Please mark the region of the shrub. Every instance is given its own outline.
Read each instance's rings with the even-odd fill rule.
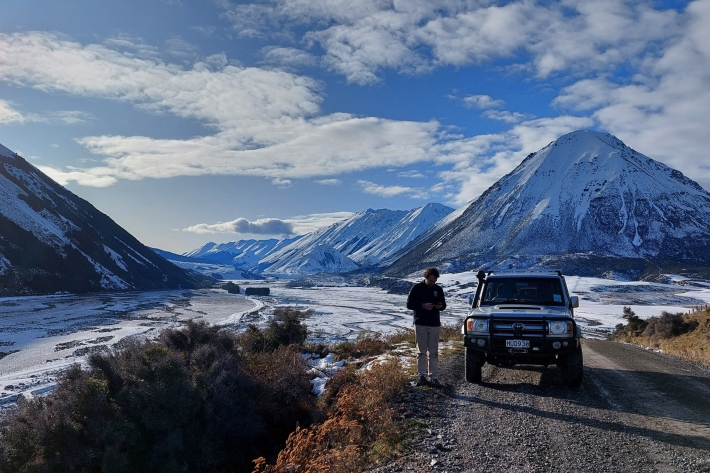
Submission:
[[[121,350],[90,356],[88,371],[73,365],[60,379],[57,389],[45,398],[37,398],[23,403],[2,423],[0,449],[0,472],[100,471],[105,472],[143,471],[162,472],[219,472],[250,471],[251,459],[261,455],[270,455],[281,447],[287,435],[298,423],[307,424],[314,403],[300,357],[296,352],[285,349],[247,361],[239,352],[236,337],[204,323],[189,322],[183,330],[165,330],[156,341],[128,341]]]
[[[390,345],[381,333],[361,331],[354,342],[346,341],[337,343],[332,346],[332,352],[343,358],[350,358],[348,357],[359,358],[365,356],[376,356],[384,353],[389,349]]]
[[[240,287],[236,284],[232,282],[228,282],[222,285],[223,290],[224,288],[228,293],[235,294],[239,294],[240,292]]]
[[[300,321],[312,312],[304,312],[289,308],[278,308],[274,310],[274,315],[269,322],[266,328],[262,330],[254,324],[249,324],[246,330],[239,336],[239,342],[241,346],[245,351],[254,353],[263,352],[271,352],[283,345],[295,345],[302,347],[307,338],[307,327]]]
[[[383,354],[390,350],[396,345],[405,343],[413,346],[415,344],[414,329],[401,329],[396,332],[384,335],[380,333],[363,331],[359,333],[355,341],[345,341],[334,344],[330,347],[330,351],[342,358],[347,358],[352,357],[356,358],[376,356]]]
[[[652,317],[647,321],[648,323],[643,335],[655,339],[667,339],[678,336],[691,331],[697,326],[697,322],[686,322],[682,313],[673,314],[663,311],[660,317]]]
[[[310,377],[307,371],[308,366],[297,347],[283,345],[268,353],[255,353],[248,357],[245,363],[245,369],[257,383],[256,398],[256,409],[264,426],[261,435],[256,438],[257,443],[265,447],[261,454],[273,459],[284,446],[284,442],[295,429],[297,425],[305,426],[310,424],[317,400],[312,391],[312,387],[309,381]],[[253,455],[252,459],[260,455]]]
[[[404,343],[409,344],[413,346],[415,345],[415,333],[413,329],[401,329],[387,336],[387,340],[389,341],[391,345],[395,345]]]
[[[627,321],[627,325],[618,324],[615,328],[615,330],[612,334],[611,338],[615,340],[622,340],[631,337],[635,337],[643,333],[647,326],[647,322],[636,315],[631,308],[624,306],[622,317]]]

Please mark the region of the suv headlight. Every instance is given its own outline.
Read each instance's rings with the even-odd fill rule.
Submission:
[[[488,333],[488,320],[484,319],[467,319],[466,324],[467,331],[469,332]]]
[[[548,326],[550,335],[558,335],[571,334],[573,331],[573,323],[568,321],[550,321]]]

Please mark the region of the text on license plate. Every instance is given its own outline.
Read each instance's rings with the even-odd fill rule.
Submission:
[[[512,339],[514,340],[506,340],[506,347],[511,348],[529,348],[530,346],[530,341],[528,340],[518,340]]]

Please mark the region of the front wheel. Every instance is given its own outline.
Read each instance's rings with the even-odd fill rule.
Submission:
[[[561,370],[562,380],[565,385],[572,388],[579,388],[581,385],[583,377],[583,356],[581,346],[575,350],[562,356],[558,361],[558,366]]]
[[[472,383],[480,383],[482,379],[482,366],[483,364],[481,356],[471,348],[466,347],[465,362],[465,368],[466,378],[467,382]]]

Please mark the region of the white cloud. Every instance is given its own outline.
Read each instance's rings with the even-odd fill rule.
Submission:
[[[398,177],[411,178],[423,178],[427,176],[420,171],[416,170],[409,170],[407,171],[398,172],[397,175]]]
[[[502,106],[506,103],[502,100],[498,100],[494,99],[488,95],[471,95],[463,98],[464,104],[468,107],[475,107],[480,109],[484,109],[497,108]]]
[[[322,185],[326,185],[331,186],[339,185],[343,182],[339,179],[322,179],[320,180],[315,180],[315,182]]]
[[[466,203],[508,172],[528,153],[536,151],[562,134],[580,128],[603,127],[640,151],[679,169],[709,188],[707,111],[710,106],[708,0],[692,1],[683,13],[653,10],[651,3],[614,0],[549,2],[517,1],[498,4],[491,2],[361,0],[283,0],[227,7],[226,16],[242,26],[247,35],[263,35],[269,29],[323,49],[322,58],[291,47],[264,49],[265,63],[277,64],[308,65],[315,60],[358,84],[376,84],[385,69],[414,74],[445,66],[460,67],[503,59],[518,73],[524,72],[533,81],[556,76],[569,84],[554,102],[562,116],[538,119],[516,111],[498,110],[504,103],[485,94],[468,100],[484,110],[483,116],[512,126],[509,131],[467,138],[447,134],[437,122],[412,122],[339,114],[321,115],[324,84],[286,71],[239,66],[224,55],[211,56],[187,68],[162,61],[154,49],[131,37],[116,38],[115,50],[103,45],[81,45],[57,34],[39,33],[0,34],[0,81],[41,90],[121,101],[152,111],[200,120],[215,130],[212,135],[183,140],[157,139],[145,136],[88,136],[78,142],[106,160],[98,167],[45,170],[60,182],[76,181],[85,185],[109,185],[117,180],[215,174],[233,174],[269,177],[277,186],[299,178],[316,177],[323,184],[346,172],[356,172],[374,168],[397,168],[424,162],[439,166],[437,191],[445,188],[451,203]],[[399,186],[387,186],[361,181],[363,191],[381,195],[423,196],[435,191]],[[0,121],[28,119],[6,102],[0,102]],[[613,77],[620,66],[626,67],[623,79]],[[273,25],[286,25],[284,33]]]
[[[321,84],[315,80],[282,71],[240,67],[229,64],[224,56],[212,57],[189,70],[156,60],[128,56],[99,45],[83,46],[58,35],[46,33],[0,34],[0,47],[4,54],[0,67],[0,80],[49,92],[57,92],[129,102],[149,111],[173,113],[177,116],[200,119],[217,130],[213,135],[185,140],[155,139],[143,136],[91,136],[76,140],[95,154],[107,157],[102,167],[47,170],[60,182],[75,181],[85,185],[109,185],[119,179],[158,178],[212,174],[237,174],[269,177],[277,184],[293,178],[327,176],[385,166],[400,166],[435,158],[430,152],[439,132],[438,122],[407,122],[343,114],[319,115]]]
[[[278,177],[273,179],[272,180],[272,184],[279,187],[288,187],[292,184],[291,180],[279,178]]]
[[[363,192],[384,197],[392,197],[400,195],[406,195],[412,198],[421,199],[425,199],[429,197],[429,195],[425,190],[404,186],[394,185],[396,186],[384,186],[369,181],[359,180],[358,184],[361,188]]]
[[[497,110],[487,110],[481,115],[484,117],[490,119],[504,122],[510,124],[520,123],[522,121],[526,119],[530,119],[530,116],[522,113],[516,112],[505,111]]]
[[[74,125],[86,122],[92,118],[91,114],[81,111],[57,111],[53,112],[46,112],[38,114],[34,113],[30,113],[25,116],[25,122],[32,122],[53,124],[66,125]]]
[[[202,234],[227,233],[262,235],[281,235],[288,236],[294,233],[293,225],[286,221],[272,218],[266,219],[260,219],[252,222],[244,218],[239,218],[229,222],[210,224],[199,224],[188,227],[182,230],[188,232]]]
[[[48,166],[36,166],[39,170],[47,175],[61,185],[65,186],[71,182],[76,182],[77,184],[92,187],[107,187],[116,183],[118,179],[110,174],[110,171],[104,168],[95,168],[84,171],[73,168],[68,171],[64,171]]]
[[[80,111],[58,111],[39,113],[22,113],[14,109],[11,103],[0,99],[0,124],[17,123],[42,123],[66,125],[73,125],[85,122],[91,118],[90,114]]]
[[[198,48],[181,38],[172,38],[166,41],[166,49],[165,51],[167,55],[184,63],[189,64],[198,58]]]
[[[195,63],[191,70],[156,60],[133,57],[99,45],[83,46],[58,35],[49,33],[18,33],[12,35],[0,34],[0,46],[3,51],[3,59],[0,63],[0,80],[49,92],[59,92],[124,101],[138,104],[149,110],[166,111],[179,116],[204,120],[220,129],[232,129],[237,126],[246,127],[245,135],[254,132],[251,122],[257,121],[256,129],[265,121],[299,119],[318,113],[321,99],[319,93],[320,85],[311,79],[282,72],[240,67],[229,65],[223,55],[213,56],[202,62]],[[222,65],[218,71],[211,70]]]
[[[710,33],[706,25],[710,22],[710,0],[691,2],[686,11],[687,28],[673,41],[658,51],[644,57],[643,64],[630,81],[622,81],[609,77],[580,80],[564,89],[555,102],[560,107],[591,114],[600,125],[638,151],[682,171],[689,177],[710,190],[710,168],[707,151],[710,147],[708,112],[710,108]]]
[[[19,112],[15,110],[9,102],[0,99],[0,124],[16,123],[20,123],[25,121],[25,117]]]
[[[182,229],[186,232],[202,234],[232,233],[236,234],[281,236],[302,235],[333,224],[351,217],[354,213],[348,212],[337,212],[333,213],[322,213],[299,216],[287,219],[267,218],[250,221],[244,218],[240,218],[227,222],[211,224],[201,223]]]
[[[288,70],[295,69],[302,67],[315,66],[318,64],[318,58],[315,56],[305,51],[290,47],[283,47],[269,46],[262,49],[263,58],[261,64],[283,68]]]
[[[72,125],[84,122],[91,118],[90,114],[80,111],[58,111],[39,113],[22,113],[14,109],[12,103],[4,100],[0,99],[0,124],[17,123],[46,123],[53,124]]]
[[[107,39],[102,42],[103,46],[111,50],[119,52],[126,57],[147,59],[152,60],[160,57],[160,51],[157,47],[146,44],[142,38],[124,33],[121,33],[113,37]],[[58,39],[62,36],[56,36]],[[63,38],[67,40],[68,38]]]
[[[649,2],[626,2],[618,0],[549,2],[539,3],[528,0],[509,2],[410,1],[404,2],[365,0],[354,2],[347,0],[272,0],[258,3],[234,5],[225,4],[227,18],[234,22],[235,30],[248,35],[266,35],[271,31],[296,33],[296,26],[307,30],[302,37],[306,44],[318,43],[324,50],[322,64],[346,77],[348,81],[366,85],[380,82],[379,73],[386,68],[408,73],[422,73],[440,66],[463,66],[486,62],[501,58],[513,58],[522,53],[530,54],[529,68],[539,77],[571,70],[576,72],[610,70],[620,65],[628,65],[630,59],[674,36],[683,23],[674,10],[656,11]]]
[[[286,220],[293,225],[294,233],[300,235],[312,232],[329,226],[351,217],[355,213],[349,212],[333,212],[329,213],[319,213],[300,216],[295,216]]]

